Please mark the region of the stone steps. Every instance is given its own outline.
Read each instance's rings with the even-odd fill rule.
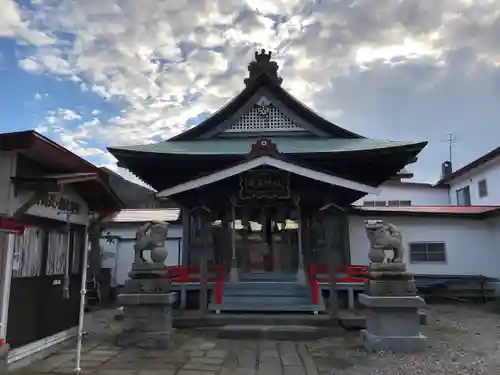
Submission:
[[[250,312],[254,313],[265,312],[288,312],[315,313],[325,311],[324,303],[321,299],[318,305],[312,304],[312,297],[308,285],[302,285],[295,282],[268,281],[262,282],[253,282],[241,281],[237,284],[224,284],[222,292],[222,304],[216,304],[213,295],[209,305],[209,310],[217,312],[232,312],[239,313]],[[269,280],[269,274],[265,277]]]

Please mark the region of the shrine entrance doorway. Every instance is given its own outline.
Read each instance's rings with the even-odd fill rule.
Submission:
[[[288,199],[274,200],[257,200],[238,202],[235,206],[235,221],[234,225],[235,245],[239,273],[242,278],[249,275],[264,274],[295,275],[297,271],[300,247],[298,234],[299,224],[297,217],[297,212],[292,201]]]

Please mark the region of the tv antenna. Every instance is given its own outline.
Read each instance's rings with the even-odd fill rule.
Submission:
[[[449,154],[448,157],[448,161],[453,165],[452,161],[453,153],[453,145],[456,143],[457,139],[454,134],[450,133],[447,135],[447,139],[440,141],[443,142],[447,142],[448,144],[448,150]]]

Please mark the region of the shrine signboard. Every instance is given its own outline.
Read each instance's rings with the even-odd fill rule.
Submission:
[[[289,173],[284,171],[266,170],[253,170],[243,173],[240,177],[240,199],[247,199],[279,198],[285,199],[290,197],[290,184]]]

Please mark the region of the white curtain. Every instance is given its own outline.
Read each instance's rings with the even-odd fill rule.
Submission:
[[[42,229],[35,227],[26,227],[23,236],[15,236],[12,277],[35,277],[40,275],[43,249],[43,245],[45,233]]]

